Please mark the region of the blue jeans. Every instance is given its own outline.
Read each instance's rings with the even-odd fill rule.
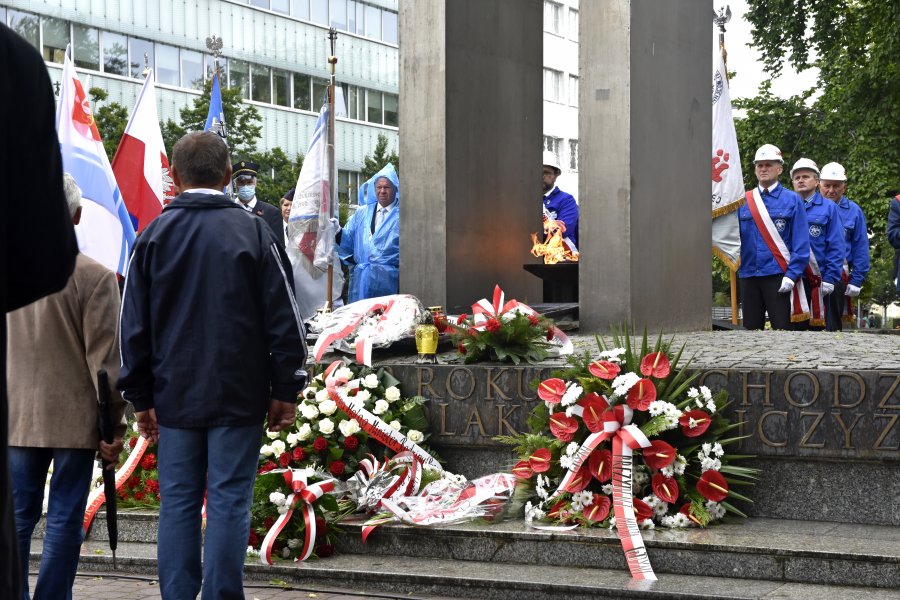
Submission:
[[[52,459],[54,467],[51,479],[46,525],[40,569],[34,592],[34,599],[71,599],[83,536],[82,526],[96,450],[19,447],[9,447],[9,456],[15,511],[15,518],[21,564],[24,600],[29,600],[28,579],[29,554],[33,531],[41,516],[47,473]]]
[[[250,511],[263,429],[262,424],[246,427],[222,427],[203,429],[184,429],[161,427],[158,448],[158,468],[161,500],[158,539],[158,572],[163,600],[194,600],[202,586],[202,600],[243,599],[243,568],[249,536]],[[201,567],[201,512],[204,496],[207,489],[207,524]]]

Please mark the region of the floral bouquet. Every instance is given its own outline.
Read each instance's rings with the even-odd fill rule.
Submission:
[[[646,332],[639,350],[626,331],[624,337],[613,334],[614,348],[609,348],[598,338],[599,356],[570,359],[571,368],[538,384],[539,404],[528,419],[530,433],[497,439],[516,446],[522,460],[512,469],[520,481],[519,503],[525,502],[526,522],[547,521],[558,524],[618,527],[620,536],[635,536],[637,528],[706,526],[730,514],[746,517],[731,501],[751,501],[734,488],[751,485],[759,470],[733,464],[746,456],[725,453],[725,448],[743,438],[724,436],[739,426],[721,415],[728,400],[724,391],[714,397],[706,387],[690,387],[695,376],[677,366],[682,351],[673,356],[660,337],[653,348],[648,348]]]

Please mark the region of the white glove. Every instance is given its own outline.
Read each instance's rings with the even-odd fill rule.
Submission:
[[[824,281],[822,281],[820,285],[821,286],[823,295],[827,295],[831,294],[834,290],[834,285]]]
[[[848,283],[846,290],[845,295],[849,297],[858,297],[861,291],[861,288]]]
[[[794,281],[786,277],[783,277],[781,285],[777,293],[788,293],[792,291],[794,287]]]
[[[336,230],[340,230],[341,228],[338,217],[331,217],[330,221],[335,229]]]

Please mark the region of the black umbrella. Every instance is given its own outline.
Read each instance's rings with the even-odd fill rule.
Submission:
[[[117,571],[116,553],[118,538],[117,509],[117,502],[115,480],[115,469],[106,469],[112,463],[102,459],[105,500],[106,498],[106,516],[109,544],[113,557],[113,568]],[[97,375],[98,385],[99,427],[101,439],[108,444],[112,444],[114,437],[114,425],[112,420],[109,382],[106,370],[100,370]]]

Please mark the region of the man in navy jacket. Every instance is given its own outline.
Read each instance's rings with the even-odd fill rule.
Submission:
[[[895,272],[897,288],[900,293],[900,273],[898,273],[898,266],[897,255],[900,254],[900,194],[890,201],[890,208],[887,229],[888,241],[895,250]]]
[[[296,395],[306,384],[304,328],[294,300],[290,262],[268,225],[229,200],[221,192],[232,176],[226,144],[213,132],[193,132],[180,139],[173,149],[171,174],[180,193],[144,231],[135,246],[124,291],[121,320],[122,365],[118,386],[135,408],[139,433],[157,443],[161,502],[158,542],[158,565],[161,594],[167,598],[195,598],[203,582],[203,598],[243,598],[242,570],[249,533],[250,509],[263,424],[268,412],[269,430],[278,431],[294,425]],[[207,524],[201,569],[201,507],[208,488]]]

